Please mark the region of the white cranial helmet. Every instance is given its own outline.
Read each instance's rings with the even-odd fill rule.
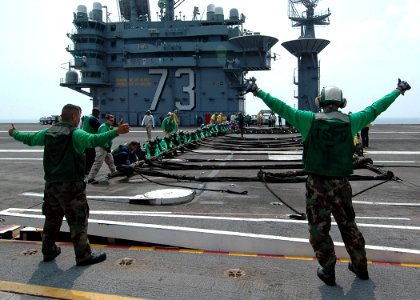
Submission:
[[[343,108],[346,106],[347,102],[345,98],[343,98],[343,94],[341,89],[335,86],[327,86],[322,88],[321,95],[315,99],[316,104],[321,107],[331,103],[336,104],[338,107]]]

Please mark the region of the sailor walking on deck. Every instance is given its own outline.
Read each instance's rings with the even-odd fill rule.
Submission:
[[[17,131],[12,123],[9,133],[14,139],[30,146],[44,146],[44,153],[43,162],[45,177],[44,202],[41,210],[45,216],[45,221],[42,236],[42,245],[43,261],[48,262],[53,260],[62,252],[56,243],[64,215],[68,224],[74,249],[77,266],[83,266],[98,263],[106,259],[106,254],[102,252],[93,253],[89,243],[87,230],[88,226],[89,208],[86,196],[86,185],[84,181],[85,161],[85,148],[92,148],[109,142],[117,136],[129,132],[128,124],[119,125],[116,129],[100,134],[91,134],[77,128],[80,122],[81,107],[70,104],[63,106],[60,122],[47,129],[34,133],[25,133]]]
[[[102,166],[104,161],[108,166],[111,172],[108,177],[113,177],[119,174],[114,163],[113,157],[111,153],[112,145],[112,141],[109,141],[100,146],[95,147],[96,155],[95,160],[93,164],[89,174],[87,178],[87,183],[92,184],[98,183],[95,178]],[[105,117],[105,122],[98,128],[98,133],[104,133],[112,130],[112,127],[115,121],[115,117],[108,113]]]
[[[316,103],[323,111],[319,113],[294,109],[282,101],[259,89],[255,82],[251,81],[246,88],[246,92],[251,92],[260,99],[275,112],[281,115],[301,133],[304,146],[303,159],[304,169],[308,174],[306,185],[306,210],[309,224],[310,240],[320,266],[317,271],[318,277],[328,285],[336,285],[335,270],[336,259],[333,242],[329,233],[331,226],[331,213],[337,223],[351,261],[347,267],[359,278],[365,280],[369,279],[364,238],[355,221],[355,214],[352,204],[352,190],[348,178],[353,172],[352,158],[353,154],[353,138],[357,132],[370,123],[393,103],[398,96],[411,88],[407,82],[398,80],[397,88],[362,111],[347,115],[338,110],[346,106],[346,101],[341,90],[334,86],[328,86],[323,88],[320,96],[315,99]]]
[[[152,138],[151,132],[152,130],[155,126],[154,118],[150,110],[148,110],[143,118],[141,125],[146,127],[145,128],[147,133],[148,140],[149,142]]]

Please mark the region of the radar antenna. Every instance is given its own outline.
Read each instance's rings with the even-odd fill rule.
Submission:
[[[289,0],[289,4],[288,15],[289,19],[292,20],[292,27],[301,27],[301,37],[308,37],[315,38],[315,25],[330,25],[329,17],[331,14],[329,10],[325,12],[315,14],[315,8],[320,0]],[[306,9],[300,14],[297,8],[302,4]]]

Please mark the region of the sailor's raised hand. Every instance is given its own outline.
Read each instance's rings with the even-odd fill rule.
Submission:
[[[122,124],[118,125],[117,130],[119,134],[124,134],[129,132],[129,126],[126,122],[125,124]]]
[[[251,82],[247,85],[247,86],[245,90],[246,93],[249,93],[250,92],[254,94],[254,97],[259,89],[257,85],[255,83]]]
[[[10,137],[11,136],[12,136],[14,131],[16,130],[16,129],[13,123],[12,122],[11,126],[8,131]]]
[[[255,97],[259,89],[255,82],[256,82],[256,78],[254,77],[252,77],[246,81],[247,85],[245,89],[243,94],[246,94],[250,92],[254,94]]]
[[[410,90],[411,88],[411,86],[405,81],[401,81],[401,79],[398,79],[398,81],[397,88],[395,89],[399,90],[402,95],[404,95],[405,91]]]

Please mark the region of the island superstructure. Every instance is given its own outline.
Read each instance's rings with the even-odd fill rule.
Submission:
[[[78,6],[73,18],[74,31],[67,34],[72,42],[66,49],[72,56],[65,78],[61,80],[61,86],[70,88],[87,96],[92,102],[92,107],[100,107],[101,113],[112,113],[119,119],[123,119],[131,125],[139,125],[146,111],[150,109],[155,118],[163,117],[170,111],[178,111],[182,126],[194,126],[202,124],[206,114],[216,112],[228,115],[245,109],[243,91],[246,81],[245,75],[250,71],[271,70],[271,49],[279,39],[244,29],[245,16],[235,8],[230,9],[228,18],[224,16],[223,8],[211,4],[207,5],[205,17],[200,14],[198,6],[194,8],[192,20],[188,20],[183,16],[175,14],[175,8],[184,1],[166,0],[159,0],[158,21],[152,21],[149,0],[118,0],[120,16],[119,21],[112,21],[108,19],[107,7],[98,2],[93,3],[93,9],[88,13],[86,5]],[[105,9],[106,14],[105,19],[103,13]]]

